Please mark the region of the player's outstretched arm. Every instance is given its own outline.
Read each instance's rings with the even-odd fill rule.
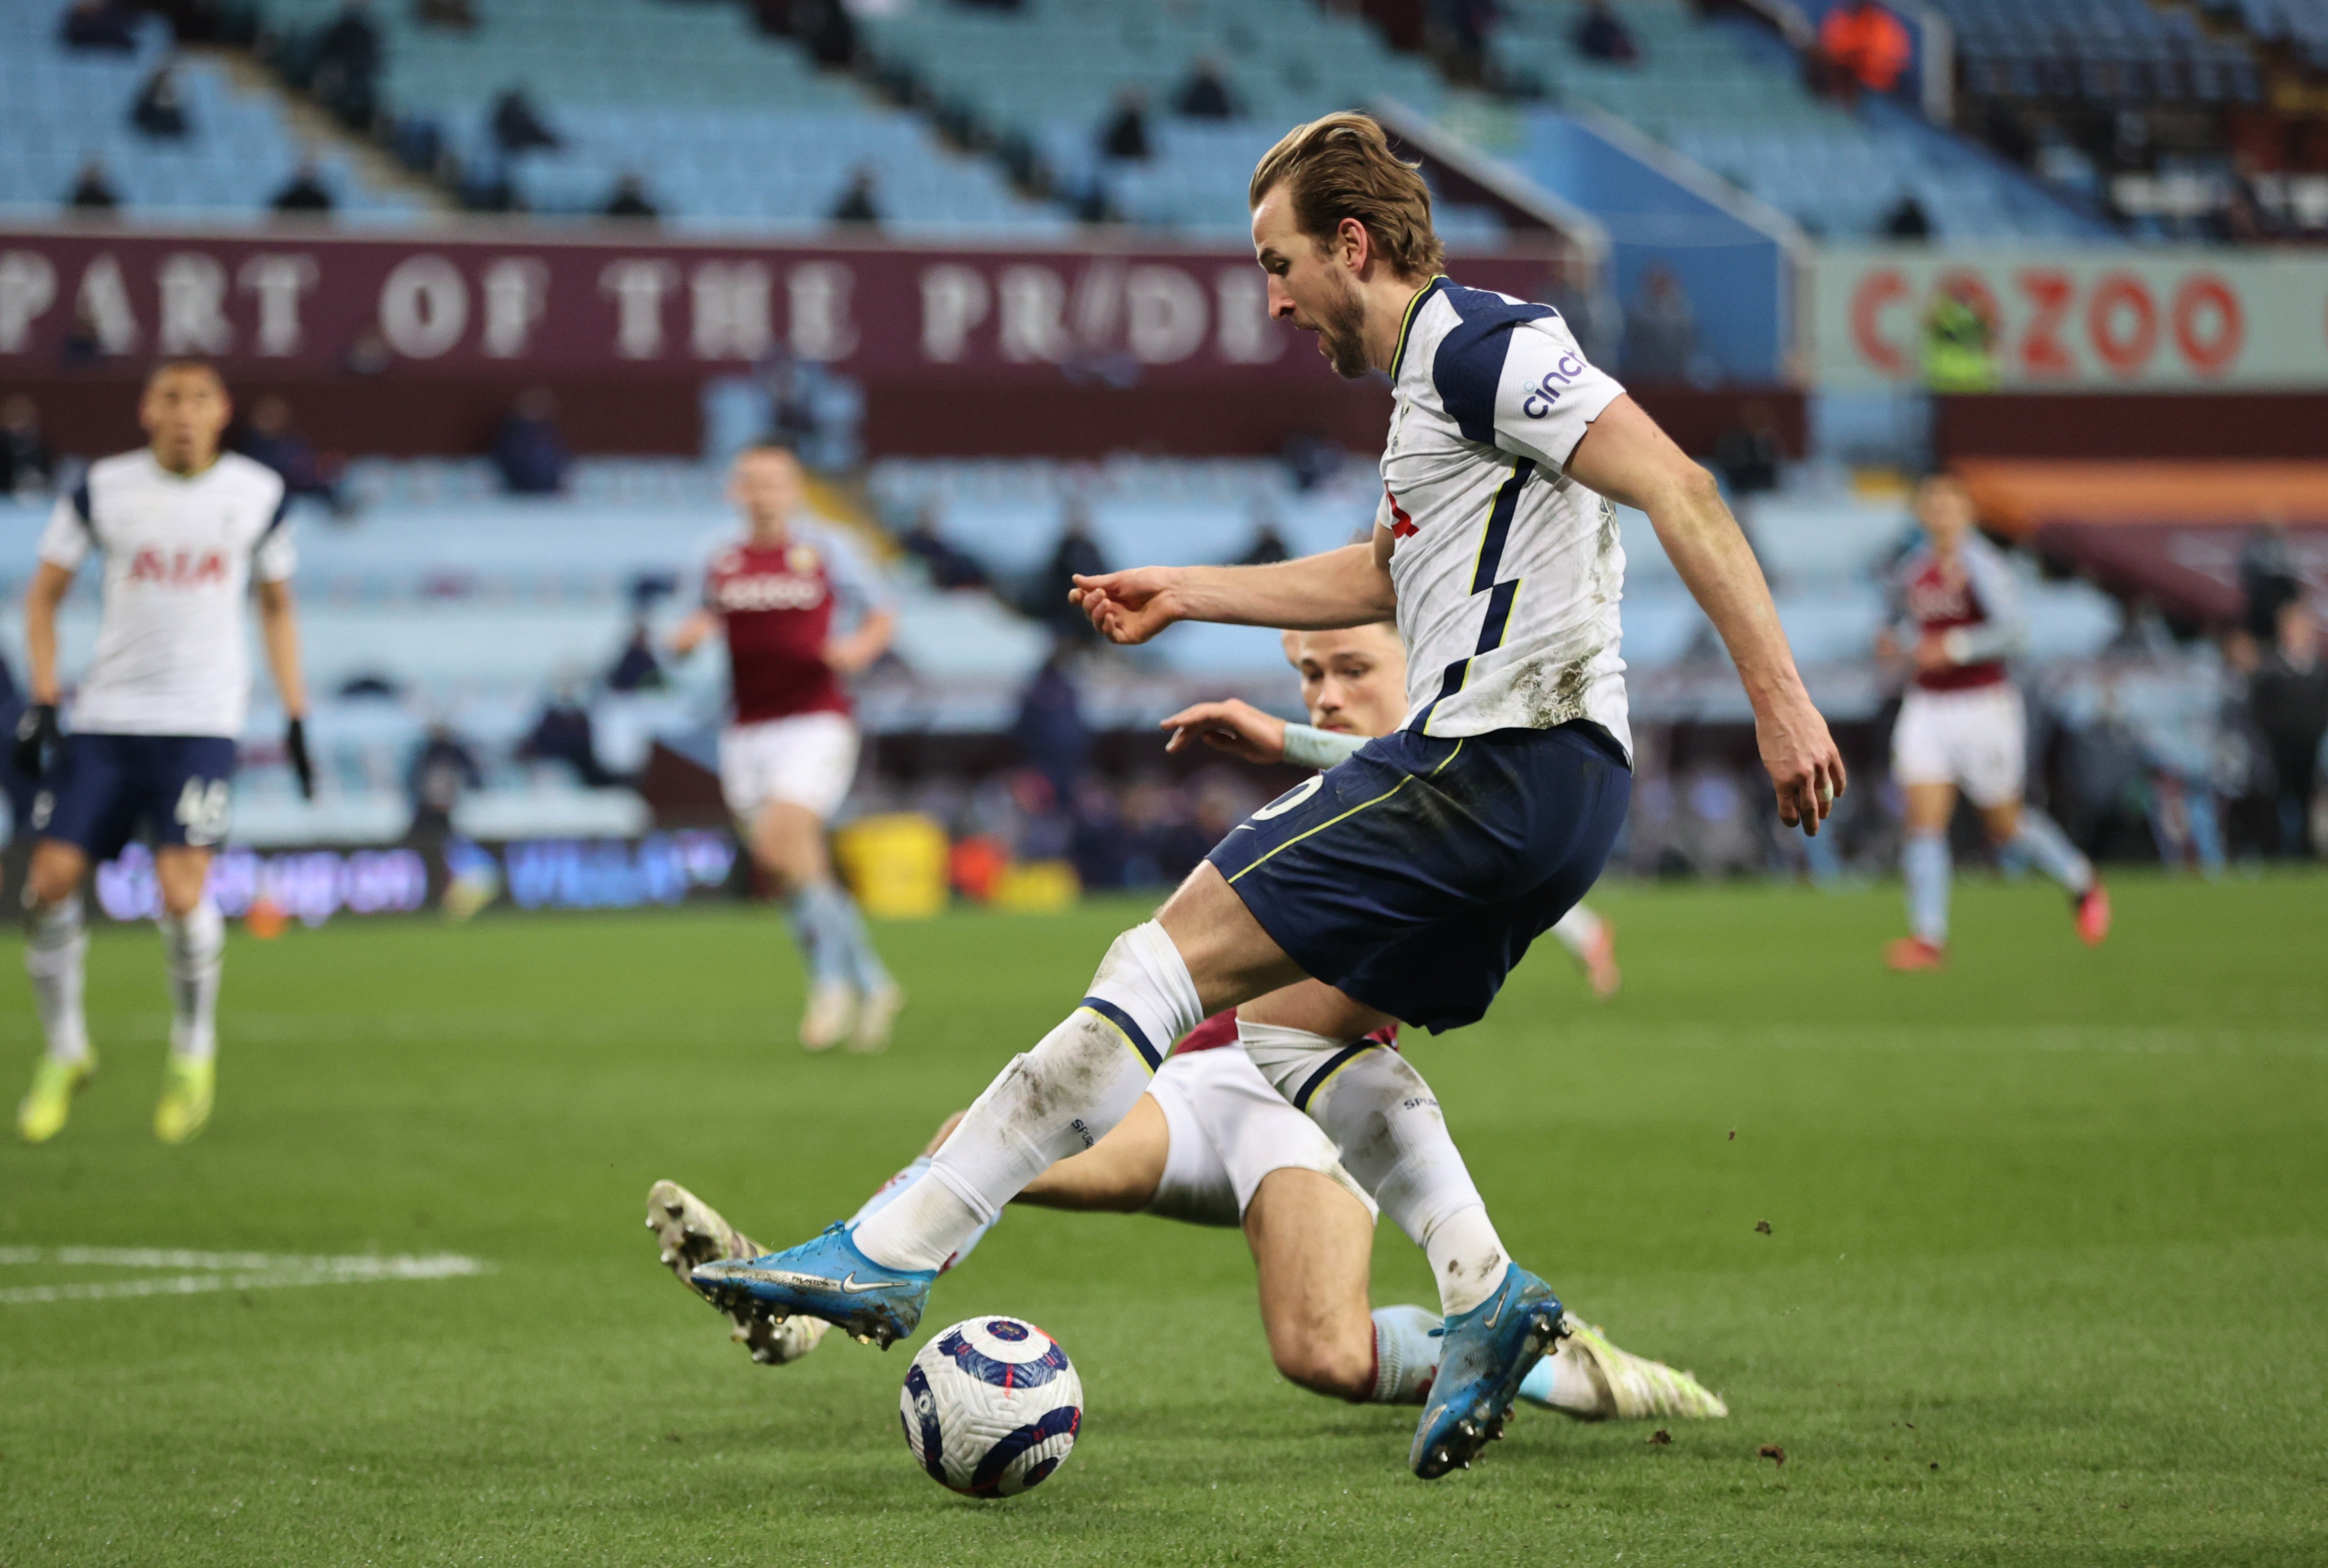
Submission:
[[[1193,738],[1201,738],[1205,743],[1248,761],[1270,765],[1285,760],[1287,722],[1237,699],[1191,705],[1161,720],[1160,727],[1172,732],[1165,746],[1168,752],[1178,752]]]
[[[1844,765],[1827,727],[1807,694],[1758,563],[1709,473],[1686,456],[1629,397],[1619,397],[1597,416],[1570,457],[1566,472],[1588,489],[1645,512],[1680,576],[1723,638],[1752,704],[1762,761],[1773,783],[1781,820],[1812,833],[1846,784]]]
[[[1201,621],[1297,630],[1342,629],[1390,619],[1397,607],[1380,530],[1376,540],[1272,565],[1254,567],[1144,568],[1075,578],[1069,597],[1112,643],[1142,643],[1176,621]]]
[[[684,658],[690,654],[718,629],[719,620],[714,613],[706,609],[699,609],[689,615],[673,632],[665,643],[665,651],[673,658]]]
[[[40,563],[27,591],[24,610],[30,700],[35,704],[55,705],[59,700],[56,615],[59,606],[70,590],[75,575],[74,570],[46,560]]]

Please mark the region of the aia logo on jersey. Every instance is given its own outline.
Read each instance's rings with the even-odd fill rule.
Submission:
[[[712,592],[713,606],[723,613],[812,609],[824,602],[828,587],[821,577],[784,573],[762,573],[718,578]]]
[[[230,572],[225,556],[220,551],[163,550],[147,547],[134,553],[127,573],[128,582],[179,588],[199,588],[225,585]]]

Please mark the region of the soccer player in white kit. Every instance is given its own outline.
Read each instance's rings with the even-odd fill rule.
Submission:
[[[1356,1403],[1421,1404],[1437,1369],[1440,1314],[1411,1305],[1370,1309],[1369,1277],[1376,1206],[1324,1131],[1276,1091],[1239,1048],[1236,1014],[1222,1012],[1181,1038],[1127,1117],[1093,1148],[1056,1163],[1018,1194],[1016,1202],[1077,1211],[1144,1213],[1198,1225],[1243,1228],[1254,1257],[1263,1328],[1280,1374],[1309,1390]],[[1405,709],[1405,654],[1393,625],[1285,634],[1286,658],[1299,673],[1310,725],[1289,724],[1240,701],[1197,704],[1166,719],[1174,750],[1196,735],[1251,761],[1330,766],[1398,726]],[[1725,1404],[1687,1374],[1626,1351],[1571,1313],[1568,1337],[1528,1375],[1520,1396],[1582,1419],[1691,1419],[1726,1415]],[[693,1291],[690,1271],[701,1263],[756,1256],[757,1245],[677,1182],[659,1181],[650,1192],[647,1220],[665,1264]],[[733,1335],[763,1364],[788,1363],[815,1347],[830,1324],[804,1316],[776,1323],[753,1303],[733,1311]],[[962,1116],[957,1113],[924,1150],[850,1217],[851,1225],[868,1218],[927,1167]],[[1395,1051],[1395,1026],[1375,1035],[1369,1043]],[[957,1267],[984,1234],[981,1228],[948,1262]],[[1429,1085],[1413,1074],[1413,1094],[1428,1098]],[[1400,1154],[1440,1155],[1411,1146]]]
[[[806,521],[803,472],[789,448],[762,444],[737,455],[729,494],[746,518],[747,535],[718,552],[706,573],[702,606],[676,630],[668,646],[682,657],[717,634],[725,641],[730,668],[732,716],[719,740],[722,794],[751,856],[781,889],[810,975],[809,996],[797,1036],[803,1047],[821,1051],[846,1039],[852,1050],[883,1049],[905,996],[873,948],[854,903],[833,875],[826,843],[827,822],[845,801],[855,776],[860,739],[844,680],[872,664],[889,646],[896,621],[886,589],[840,530]]]
[[[1906,831],[1901,856],[1911,934],[1887,948],[1888,965],[1901,972],[1933,971],[1946,966],[1952,867],[1948,834],[1959,791],[1977,808],[1992,845],[2021,855],[2068,890],[2077,933],[2090,946],[2105,939],[2111,921],[2110,901],[2090,862],[2045,814],[2023,803],[2026,764],[2025,709],[2006,666],[2026,641],[2017,587],[2004,557],[1976,530],[1975,504],[1961,482],[1942,474],[1920,484],[1913,502],[1925,542],[1901,560],[1893,579],[1894,623],[1880,637],[1879,651],[1888,662],[1905,662],[1912,671],[1893,732],[1893,774],[1906,793]]]
[[[219,447],[232,408],[217,371],[200,361],[166,361],[150,374],[139,408],[149,447],[94,463],[82,486],[61,501],[39,544],[39,565],[24,605],[32,699],[18,730],[15,765],[41,783],[29,825],[36,837],[26,883],[26,962],[47,1047],[19,1114],[19,1132],[31,1142],[54,1137],[96,1065],[82,1009],[86,941],[80,888],[91,865],[113,858],[142,827],[151,831],[173,1014],[164,1087],[154,1125],[163,1141],[185,1142],[206,1125],[214,1098],[217,1000],[225,923],[205,892],[211,857],[228,830],[236,750],[249,708],[245,602],[256,596],[264,650],[288,720],[285,748],[304,795],[313,793],[291,579],[295,564],[283,481],[269,468]],[[56,610],[90,555],[103,557],[102,616],[95,654],[76,691],[70,735],[61,735]]]
[[[1141,568],[1078,579],[1074,599],[1112,642],[1142,643],[1180,619],[1322,630],[1396,618],[1412,662],[1407,724],[1239,823],[1152,919],[1117,939],[1078,1008],[990,1085],[923,1175],[876,1216],[763,1259],[706,1264],[691,1276],[720,1298],[753,1297],[778,1315],[813,1315],[887,1344],[917,1325],[941,1263],[1050,1163],[1097,1141],[1131,1109],[1170,1042],[1223,1007],[1238,1008],[1240,1044],[1271,1083],[1327,1127],[1353,1172],[1370,1139],[1397,1137],[1410,1093],[1364,1039],[1390,1019],[1440,1031],[1479,1019],[1514,963],[1596,880],[1624,819],[1631,776],[1618,615],[1624,560],[1610,500],[1640,508],[1740,668],[1782,820],[1815,830],[1846,782],[1839,753],[1801,682],[1759,567],[1713,482],[1582,351],[1552,308],[1459,286],[1441,275],[1427,186],[1366,116],[1339,113],[1295,129],[1263,159],[1249,185],[1253,236],[1274,315],[1319,333],[1321,353],[1346,378],[1387,371],[1395,400],[1381,471],[1386,489],[1372,542],[1269,567]],[[1431,1178],[1372,1191],[1383,1211],[1422,1244],[1442,1298],[1442,1355],[1408,1459],[1426,1480],[1469,1465],[1500,1432],[1522,1381],[1560,1337],[1562,1307],[1548,1285],[1509,1256],[1466,1175],[1460,1197]],[[1557,1188],[1558,1158],[1546,1151],[1546,1190]]]

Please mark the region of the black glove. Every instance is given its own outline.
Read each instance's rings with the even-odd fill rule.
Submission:
[[[52,703],[33,703],[23,709],[17,723],[11,761],[16,772],[28,780],[38,782],[43,776],[48,755],[61,739],[57,706]]]
[[[303,718],[294,717],[288,720],[284,743],[287,760],[294,771],[302,798],[312,803],[314,797],[314,772],[307,746]]]

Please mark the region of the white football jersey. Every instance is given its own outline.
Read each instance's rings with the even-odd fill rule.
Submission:
[[[95,655],[79,683],[70,728],[88,733],[240,737],[247,715],[250,684],[246,609],[251,580],[285,581],[295,568],[283,482],[274,471],[240,455],[226,454],[200,475],[181,478],[142,450],[92,464],[83,486],[61,500],[38,547],[42,561],[76,571],[94,550],[103,556],[101,621]]]
[[[1381,470],[1385,491],[1376,521],[1394,535],[1390,567],[1409,661],[1407,727],[1437,737],[1593,720],[1631,755],[1619,609],[1625,563],[1613,507],[1562,471],[1589,425],[1624,389],[1585,360],[1568,325],[1551,306],[1460,286],[1438,277],[1411,304],[1391,372],[1395,403]]]

